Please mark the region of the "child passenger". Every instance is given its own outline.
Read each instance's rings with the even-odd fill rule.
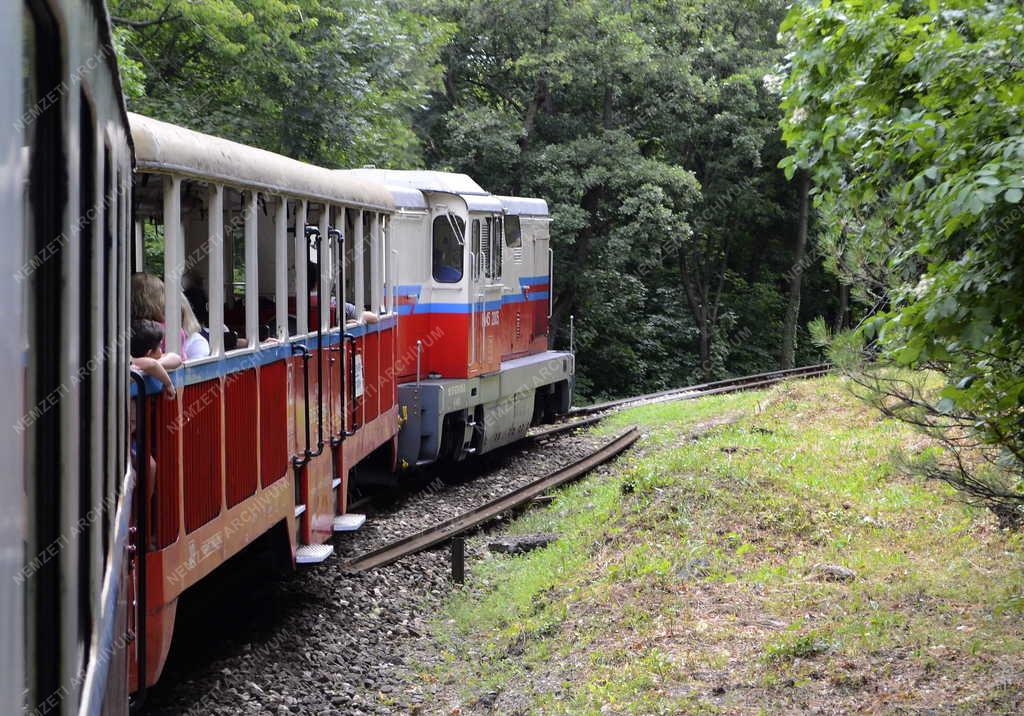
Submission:
[[[176,353],[164,353],[161,348],[164,333],[163,326],[154,320],[139,319],[132,321],[130,348],[133,368],[157,379],[164,385],[164,394],[169,398],[175,397],[174,385],[167,371],[179,368],[182,364],[181,358]]]
[[[182,331],[184,338],[182,345],[182,351],[186,359],[191,360],[208,357],[211,353],[209,341],[202,333],[202,327],[194,312],[189,300],[183,292],[180,299],[181,303]]]

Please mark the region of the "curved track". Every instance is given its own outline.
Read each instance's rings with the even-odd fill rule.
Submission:
[[[686,400],[712,395],[766,387],[790,379],[819,377],[831,371],[831,364],[824,363],[815,365],[749,375],[745,376],[661,391],[644,395],[610,401],[592,405],[573,408],[568,412],[570,417],[584,416],[611,411],[636,404],[659,402],[663,400]]]
[[[640,433],[633,427],[578,461],[447,521],[420,532],[392,542],[352,560],[344,566],[347,571],[355,573],[390,564],[406,556],[434,546],[491,520],[500,514],[525,503],[549,490],[578,478],[624,451],[638,439]]]
[[[631,428],[612,441],[572,464],[446,521],[389,543],[349,561],[344,568],[351,573],[358,573],[389,564],[409,555],[433,547],[491,520],[503,512],[523,504],[553,488],[584,475],[592,469],[616,456],[634,443],[639,436],[635,428]],[[524,440],[545,438],[599,422],[608,412],[634,405],[673,400],[685,400],[770,386],[788,379],[817,377],[831,370],[829,363],[798,368],[751,375],[669,390],[572,409],[570,415],[589,416],[540,429],[525,436]]]

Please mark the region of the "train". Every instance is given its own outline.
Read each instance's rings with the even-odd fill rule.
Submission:
[[[0,260],[14,280],[4,281],[0,370],[13,377],[1,409],[13,428],[1,436],[2,455],[17,475],[0,483],[0,573],[18,585],[0,592],[0,708],[4,713],[125,714],[160,677],[174,633],[177,601],[183,593],[258,540],[289,565],[323,563],[333,552],[333,540],[361,526],[366,517],[348,510],[354,481],[367,476],[398,481],[425,465],[463,460],[501,448],[568,411],[572,396],[574,354],[551,347],[553,271],[549,210],[543,199],[493,195],[463,173],[373,168],[328,169],[126,111],[106,7],[100,0],[26,0],[0,8],[1,53],[23,72],[5,74],[3,116],[10,125],[0,215],[16,239]],[[140,284],[162,287],[162,351],[186,355],[182,366],[169,372],[172,389],[133,368],[129,352]],[[185,350],[199,322],[209,355],[189,359]]]

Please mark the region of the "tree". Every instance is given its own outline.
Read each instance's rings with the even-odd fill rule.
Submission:
[[[1024,13],[1019,3],[1000,0],[887,0],[824,0],[795,6],[782,27],[793,50],[785,90],[785,136],[794,154],[783,163],[790,174],[796,166],[809,166],[819,191],[818,204],[829,230],[824,244],[832,265],[873,313],[851,334],[836,341],[834,353],[866,389],[866,396],[886,413],[921,427],[944,447],[923,466],[925,474],[948,481],[994,509],[1005,522],[1022,522],[1024,503],[1024,267],[1024,130],[1020,112],[1024,99]],[[895,369],[925,369],[943,376],[940,386]],[[877,358],[873,365],[854,359],[859,356]]]
[[[423,163],[419,141],[411,125],[411,117],[442,78],[438,51],[450,36],[453,27],[379,0],[206,0],[200,3],[183,0],[119,0],[111,8],[122,53],[122,66],[130,69],[129,105],[135,111],[326,166],[348,166],[372,163],[382,166],[415,166]]]
[[[584,392],[631,392],[744,370],[774,367],[779,351],[779,313],[762,322],[742,325],[765,305],[776,306],[791,262],[787,241],[798,198],[775,165],[782,154],[777,97],[761,81],[782,55],[774,37],[784,11],[780,4],[745,1],[674,0],[670,2],[591,0],[577,3],[461,0],[425,0],[419,9],[460,26],[445,51],[445,85],[418,119],[430,166],[470,172],[489,190],[545,196],[552,208],[557,281],[554,328],[557,333],[569,312],[577,317],[579,388]],[[606,339],[605,311],[595,310],[593,287],[606,286],[607,270],[619,272],[623,291],[637,279],[644,290],[636,312],[618,317],[630,330]],[[632,357],[630,375],[604,370],[613,352]],[[830,299],[818,291],[806,310],[820,310]],[[767,304],[749,305],[751,295],[766,298]],[[821,273],[816,262],[807,271]]]
[[[757,0],[512,0],[500,3],[471,0],[115,0],[112,6],[131,109],[328,167],[370,164],[399,168],[428,167],[468,172],[490,192],[543,196],[551,206],[556,290],[551,344],[565,347],[567,315],[577,315],[578,397],[632,393],[776,367],[779,354],[800,196],[776,165],[783,155],[777,90],[762,81],[783,53],[775,38],[784,9],[780,3]],[[835,311],[834,290],[815,255],[802,272],[799,303],[787,326],[799,336],[812,316]],[[795,360],[817,360],[810,342],[795,339]]]
[[[780,368],[789,369],[794,367],[797,336],[797,326],[801,297],[801,287],[806,255],[806,248],[808,235],[810,180],[809,174],[805,171],[800,171],[800,206],[797,235],[797,243],[791,275],[788,301],[783,323]]]

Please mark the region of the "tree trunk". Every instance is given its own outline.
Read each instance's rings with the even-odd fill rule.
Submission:
[[[793,368],[795,364],[796,337],[800,308],[802,276],[804,269],[808,231],[810,178],[808,171],[800,171],[800,204],[797,243],[794,262],[791,272],[788,303],[784,319],[780,364],[781,369]]]
[[[840,280],[839,285],[839,305],[836,314],[833,327],[833,332],[837,333],[843,330],[847,324],[847,315],[849,311],[849,286]]]
[[[602,125],[604,129],[609,130],[613,128],[613,114],[614,94],[613,89],[611,84],[606,84],[605,89],[602,113]]]
[[[458,105],[459,97],[453,71],[451,68],[452,64],[450,61],[444,73],[443,79],[446,97],[451,105],[454,106]]]
[[[724,279],[725,260],[724,253],[717,265],[717,280],[713,295],[709,295],[708,281],[715,280],[715,275],[711,274],[706,263],[692,257],[688,257],[684,247],[680,247],[678,260],[680,275],[688,305],[698,330],[698,349],[700,364],[700,375],[703,380],[711,380],[713,372],[710,355],[714,332],[717,322],[717,312]]]
[[[711,338],[710,329],[706,321],[701,321],[699,325],[699,354],[701,375],[703,380],[711,380],[712,376],[712,368],[710,354]]]

